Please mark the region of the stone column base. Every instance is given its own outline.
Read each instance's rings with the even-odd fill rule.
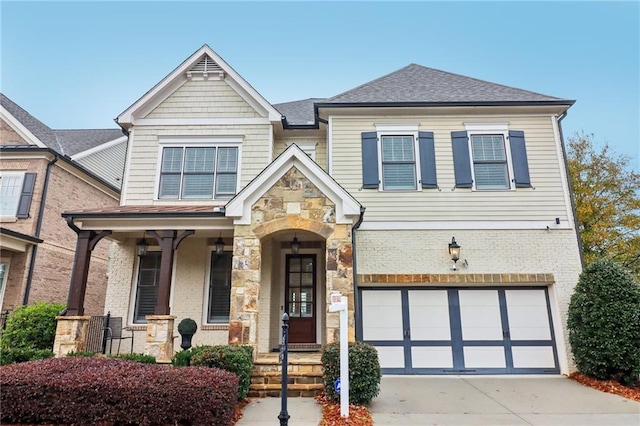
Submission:
[[[151,315],[146,316],[147,322],[147,330],[145,346],[145,354],[150,355],[155,357],[157,363],[171,363],[174,352],[173,347],[173,333],[175,316],[167,315]]]
[[[87,344],[88,331],[90,316],[56,316],[57,324],[53,350],[55,357],[61,357],[65,356],[70,352],[86,352]]]

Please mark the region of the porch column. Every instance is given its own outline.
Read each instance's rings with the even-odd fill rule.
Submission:
[[[99,241],[103,238],[111,234],[111,231],[103,231],[99,233],[95,231],[83,230],[79,229],[72,221],[67,218],[67,223],[70,228],[76,232],[78,236],[74,262],[65,316],[84,316],[84,302],[91,257],[91,253]]]
[[[177,249],[180,243],[188,236],[194,234],[195,230],[186,230],[179,237],[176,230],[172,231],[163,231],[159,233],[155,231],[146,231],[156,239],[161,249],[161,260],[157,302],[154,312],[155,315],[170,315],[170,308],[169,304],[172,274],[174,253]]]
[[[167,315],[146,315],[147,323],[147,329],[145,347],[145,354],[150,355],[155,357],[157,363],[171,363],[173,355],[173,335],[175,316]]]
[[[57,323],[53,351],[55,357],[61,357],[65,356],[70,352],[82,352],[86,351],[90,316],[56,316]]]

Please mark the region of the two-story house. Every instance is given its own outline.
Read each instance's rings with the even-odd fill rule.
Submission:
[[[252,344],[259,356],[279,348],[281,317],[286,311],[290,319],[290,341],[294,348],[312,350],[337,339],[338,314],[327,311],[331,293],[337,290],[348,297],[349,337],[373,344],[378,350],[383,372],[406,374],[451,374],[568,372],[571,363],[565,325],[569,298],[582,267],[565,164],[560,122],[573,102],[412,64],[336,96],[272,105],[206,44],[116,118],[130,137],[120,207],[69,211],[63,215],[82,231],[87,242],[106,235],[115,241],[106,304],[113,315],[122,316],[136,337],[134,351],[155,354],[160,361],[168,361],[179,345],[173,341],[177,322],[188,316],[200,324],[193,344]],[[82,279],[72,282],[77,295],[68,308],[66,330],[83,331]],[[83,344],[70,336],[58,336],[57,348],[59,355]],[[78,264],[92,257],[88,245],[79,243]]]
[[[60,130],[50,128],[4,95],[0,93],[0,308],[3,313],[19,306],[42,301],[63,303],[67,301],[77,238],[61,216],[62,212],[68,209],[97,208],[118,205],[127,139],[120,129]],[[89,270],[86,303],[87,312],[96,315],[103,313],[107,279],[108,244],[104,243],[97,247]]]

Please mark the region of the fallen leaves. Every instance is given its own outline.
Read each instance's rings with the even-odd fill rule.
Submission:
[[[601,391],[618,395],[640,402],[640,387],[628,387],[612,380],[600,380],[589,377],[581,373],[576,372],[571,374],[567,377],[582,384],[596,389]]]
[[[322,406],[323,418],[319,425],[320,426],[373,426],[373,420],[367,408],[364,406],[349,404],[349,415],[346,419],[342,417],[340,411],[340,404],[327,399],[325,394],[316,395],[316,401]]]

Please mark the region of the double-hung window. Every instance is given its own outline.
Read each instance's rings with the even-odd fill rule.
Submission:
[[[427,188],[437,188],[436,175],[436,169],[433,132],[418,131],[418,126],[392,125],[377,125],[377,132],[362,132],[362,155],[363,189],[378,189],[383,191],[416,190]]]
[[[504,135],[500,134],[471,134],[470,139],[476,189],[509,189],[510,185],[505,144]]]
[[[217,254],[214,250],[211,254],[211,257],[208,302],[207,323],[229,323],[230,298],[232,261],[232,252],[224,252]]]
[[[238,184],[239,152],[239,145],[213,145],[198,143],[199,144],[177,146],[172,144],[161,144],[161,154],[158,199],[231,199],[236,193]]]
[[[155,314],[154,313],[157,302],[159,280],[160,274],[161,252],[157,251],[150,251],[144,256],[140,256],[136,289],[136,296],[133,323],[146,323],[146,316]]]
[[[25,218],[29,217],[30,206],[35,184],[36,173],[12,172],[0,172],[0,217]]]

